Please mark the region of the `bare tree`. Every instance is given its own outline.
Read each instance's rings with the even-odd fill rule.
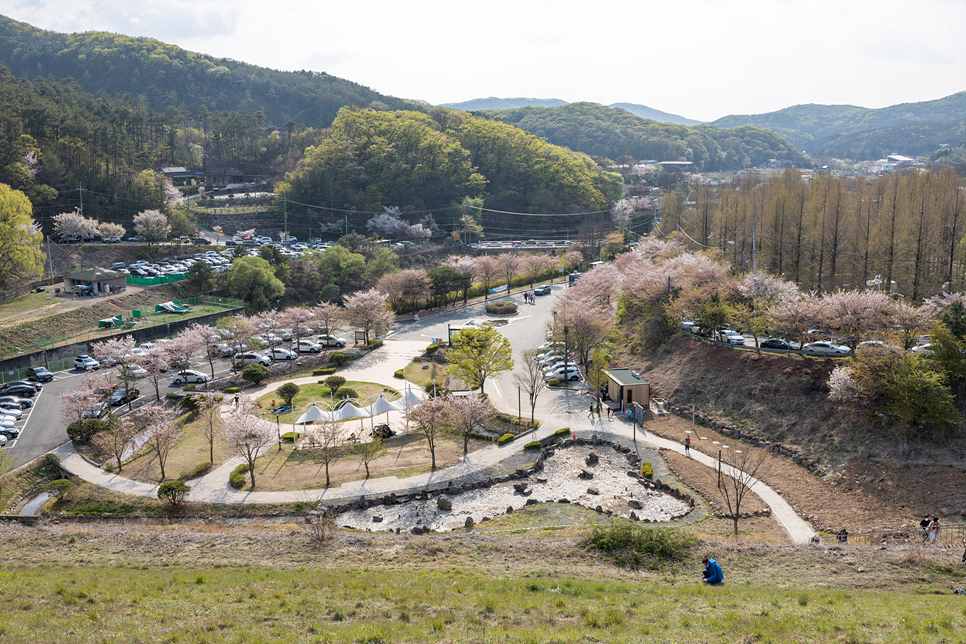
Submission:
[[[230,455],[243,458],[249,466],[251,481],[251,489],[254,490],[256,481],[255,474],[255,462],[261,449],[275,441],[275,432],[271,425],[260,418],[260,408],[249,396],[241,396],[237,406],[229,409],[222,418],[222,425],[220,437]]]
[[[523,371],[514,373],[513,376],[513,382],[519,386],[528,396],[528,400],[531,407],[531,426],[534,422],[535,408],[539,394],[547,387],[542,372],[536,358],[539,352],[535,349],[531,348],[523,351],[522,355],[523,359]]]
[[[726,464],[724,468],[719,464],[718,488],[726,504],[729,514],[733,521],[735,537],[738,535],[738,523],[740,516],[740,510],[744,500],[758,482],[758,475],[763,469],[767,460],[767,454],[760,450],[728,450],[728,455],[722,458],[722,462]]]
[[[113,366],[116,370],[117,378],[125,390],[130,389],[135,379],[134,370],[137,366],[133,352],[135,342],[132,336],[118,336],[93,344],[94,354],[102,361]],[[131,411],[133,398],[128,396],[128,407]]]
[[[326,488],[330,487],[330,466],[345,455],[345,442],[343,424],[338,421],[323,421],[317,425],[310,425],[305,431],[307,444],[311,449],[316,458],[316,462],[324,464],[326,477]]]
[[[366,478],[368,479],[370,475],[370,471],[369,467],[371,463],[387,453],[389,449],[384,446],[381,437],[373,437],[372,441],[361,444],[361,449],[358,453],[358,460],[365,466],[366,472]]]
[[[204,435],[209,444],[209,463],[214,463],[213,450],[220,426],[218,411],[224,400],[223,396],[219,394],[212,394],[204,397],[199,400],[197,407],[197,415]]]
[[[497,258],[500,270],[507,284],[507,295],[511,292],[512,280],[518,273],[522,264],[522,257],[514,253],[504,253]]]
[[[422,401],[410,411],[410,418],[414,423],[413,433],[426,439],[432,462],[431,469],[436,470],[435,448],[439,440],[446,434],[452,431],[452,420],[449,413],[449,404],[443,397],[433,397]]]
[[[114,457],[117,464],[117,473],[122,472],[122,460],[131,441],[140,429],[136,415],[130,414],[119,419],[111,413],[108,420],[108,429],[95,435],[92,439],[92,443],[98,448]]]

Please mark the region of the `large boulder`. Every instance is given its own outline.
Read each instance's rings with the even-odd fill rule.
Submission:
[[[448,497],[444,496],[440,496],[437,501],[437,505],[440,510],[447,511],[452,511],[452,501]]]

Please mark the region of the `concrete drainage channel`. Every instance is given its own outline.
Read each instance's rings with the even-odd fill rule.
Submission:
[[[640,475],[641,462],[637,454],[615,442],[595,437],[570,439],[542,449],[531,467],[508,474],[459,484],[451,481],[447,487],[423,490],[404,495],[391,494],[378,498],[361,497],[343,505],[328,507],[337,514],[336,524],[341,527],[372,531],[409,532],[415,534],[450,531],[468,528],[499,515],[510,514],[526,506],[541,503],[568,503],[582,506],[606,515],[648,522],[667,522],[688,515],[694,508],[694,498],[658,481],[650,481]]]

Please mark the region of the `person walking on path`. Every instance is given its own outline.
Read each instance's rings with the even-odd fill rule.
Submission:
[[[593,421],[594,413],[594,405],[592,401],[589,406],[589,416]]]
[[[685,439],[685,453],[688,458],[690,458],[690,452],[691,440],[690,435],[687,435]]]
[[[934,517],[931,522],[928,529],[928,541],[932,544],[936,544],[938,540],[938,536],[940,529],[940,522],[938,517]]]
[[[702,574],[703,578],[703,583],[707,583],[712,585],[716,585],[723,582],[723,573],[719,564],[712,558],[705,558],[702,563],[706,566]]]
[[[237,394],[235,394],[234,399],[234,406],[237,408],[239,404],[239,395]]]

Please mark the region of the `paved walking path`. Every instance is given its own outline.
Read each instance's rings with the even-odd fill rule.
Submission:
[[[637,440],[647,446],[668,449],[684,454],[684,448],[682,444],[649,434],[645,435],[622,420],[592,417],[587,413],[564,413],[537,414],[542,427],[525,437],[502,446],[492,446],[470,454],[465,461],[446,469],[401,479],[392,476],[344,483],[338,487],[328,489],[272,492],[246,492],[231,488],[228,483],[229,473],[243,461],[239,458],[231,459],[202,478],[190,483],[192,488],[187,500],[196,502],[232,504],[269,504],[305,501],[338,501],[356,498],[361,495],[379,496],[422,489],[429,485],[439,485],[486,469],[523,450],[526,442],[548,437],[561,427],[568,426],[575,434],[589,438],[593,433],[610,433]],[[424,350],[426,342],[387,340],[383,349],[368,354],[339,374],[348,379],[399,385],[392,375],[394,371],[403,367]],[[76,452],[69,441],[54,451],[61,459],[62,467],[82,479],[121,493],[147,497],[156,497],[158,486],[134,481],[105,472]],[[761,481],[755,481],[753,490],[771,509],[772,514],[788,532],[794,543],[805,543],[815,535],[808,523],[801,519],[781,496]],[[710,467],[717,467],[716,459],[692,449],[691,458]],[[249,392],[254,398],[278,387],[279,382]],[[318,376],[293,380],[297,384],[317,382]],[[723,465],[722,471],[730,474],[730,467]]]

